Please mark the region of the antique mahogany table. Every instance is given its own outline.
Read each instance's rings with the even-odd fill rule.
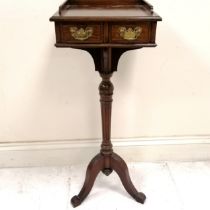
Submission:
[[[154,12],[152,6],[144,0],[67,0],[60,6],[58,11],[49,19],[55,22],[56,42],[55,47],[70,47],[85,50],[90,53],[93,58],[95,64],[95,68],[99,73],[102,78],[99,88],[101,108],[103,141],[102,141],[100,153],[92,159],[87,168],[85,181],[83,186],[78,195],[74,196],[71,200],[73,207],[79,206],[89,193],[100,170],[108,176],[114,169],[119,176],[126,190],[137,202],[144,203],[146,197],[142,192],[138,192],[131,181],[126,163],[120,156],[113,152],[111,140],[111,111],[113,90],[114,88],[110,79],[114,71],[117,71],[117,66],[121,55],[128,50],[138,49],[144,47],[156,47],[155,38],[157,21],[161,21],[161,17]]]

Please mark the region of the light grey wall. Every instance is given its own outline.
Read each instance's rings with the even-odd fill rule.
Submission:
[[[89,54],[80,50],[70,49],[57,49],[53,46],[55,41],[54,32],[54,26],[48,20],[62,2],[60,0],[30,1],[26,0],[12,1],[1,0],[0,5],[0,142],[20,141],[80,139],[87,138],[97,138],[101,137],[99,97],[97,88],[100,81],[98,73],[94,71],[94,64]],[[156,10],[163,18],[163,22],[159,23],[157,29],[157,41],[158,47],[132,51],[123,55],[120,61],[118,71],[113,77],[115,88],[113,110],[112,137],[123,138],[147,136],[183,136],[206,135],[210,134],[210,59],[210,4],[208,0],[195,1],[190,0],[180,1],[168,0],[162,1],[152,0]]]

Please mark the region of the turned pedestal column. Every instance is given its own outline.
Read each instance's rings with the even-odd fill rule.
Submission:
[[[113,152],[111,140],[111,121],[112,99],[114,87],[110,79],[111,79],[112,73],[116,70],[118,61],[122,53],[126,51],[125,49],[110,49],[86,49],[93,56],[97,71],[99,67],[100,68],[99,72],[102,80],[99,86],[100,100],[101,106],[102,128],[102,141],[100,153],[95,156],[88,165],[84,184],[81,190],[78,195],[74,196],[71,200],[73,207],[80,205],[87,196],[91,190],[93,186],[95,180],[97,176],[100,171],[106,175],[110,175],[113,170],[118,174],[126,191],[138,202],[143,204],[146,198],[146,196],[142,193],[137,191],[132,182],[130,178],[128,168],[124,160],[120,156]]]

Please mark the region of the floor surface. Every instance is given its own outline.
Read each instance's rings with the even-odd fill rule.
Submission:
[[[130,209],[135,210],[139,209],[146,210],[210,210],[210,204],[209,200],[210,190],[210,162],[162,162],[160,163],[129,163],[128,165],[131,177],[137,189],[141,189],[146,195],[147,199],[144,205],[135,202],[127,193],[124,189],[115,171],[108,177],[100,173],[90,194],[81,206],[77,207],[78,210],[117,210]],[[77,166],[55,167],[16,168],[0,169],[0,209],[5,210],[21,209],[22,210],[68,210],[73,209],[69,202],[71,197],[78,193],[83,183],[86,165],[75,165]]]

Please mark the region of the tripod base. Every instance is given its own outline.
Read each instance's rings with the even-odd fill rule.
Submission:
[[[99,172],[101,171],[107,176],[111,174],[113,170],[118,174],[124,187],[129,194],[138,202],[143,204],[145,201],[146,197],[142,192],[138,192],[134,186],[130,178],[128,168],[124,160],[119,156],[115,153],[113,153],[107,156],[103,154],[100,153],[93,158],[89,164],[87,168],[85,180],[84,184],[79,194],[73,197],[72,196],[71,202],[74,208],[80,205],[88,195],[92,188],[96,178]],[[105,162],[109,159],[110,166],[109,168],[105,168]]]

